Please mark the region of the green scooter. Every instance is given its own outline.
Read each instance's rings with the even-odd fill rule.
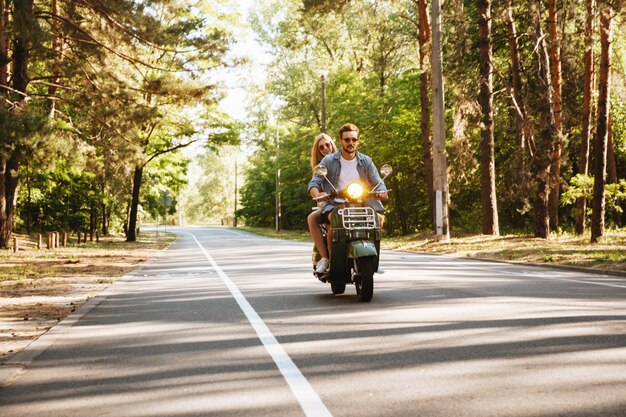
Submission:
[[[329,214],[332,237],[332,245],[329,270],[321,274],[313,273],[320,281],[331,284],[332,294],[343,294],[347,284],[355,284],[358,301],[367,302],[372,300],[374,287],[374,274],[378,269],[380,249],[381,229],[376,211],[364,199],[369,198],[378,198],[381,194],[376,190],[380,183],[367,192],[360,183],[353,183],[342,190],[337,190],[327,177],[327,168],[320,164],[315,169],[316,174],[323,177],[331,184],[333,191],[327,198],[333,199],[337,205]],[[392,167],[386,163],[380,170],[383,180],[392,173]],[[319,254],[315,248],[312,259],[314,268],[320,258]],[[326,228],[321,225],[324,243],[328,247]]]

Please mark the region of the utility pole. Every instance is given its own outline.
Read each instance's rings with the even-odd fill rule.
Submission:
[[[275,218],[275,231],[280,233],[280,222],[281,210],[280,187],[280,178],[279,157],[280,153],[279,150],[279,133],[277,129],[276,134],[276,181],[275,188],[276,188],[275,192],[276,198],[275,205],[276,209]]]
[[[321,133],[326,133],[326,84],[325,75],[321,73],[320,77],[321,85]]]
[[[436,240],[441,241],[449,241],[450,237],[448,218],[448,190],[445,129],[444,116],[444,100],[441,33],[441,7],[440,0],[432,0],[432,76],[433,98],[433,163],[435,202]]]
[[[183,205],[181,200],[180,202],[180,197],[179,195],[178,208],[178,223],[179,227],[183,227]]]
[[[237,178],[238,174],[238,170],[237,161],[235,158],[235,176],[234,180],[235,184],[234,205],[233,226],[233,227],[237,228],[237,211],[238,183]]]

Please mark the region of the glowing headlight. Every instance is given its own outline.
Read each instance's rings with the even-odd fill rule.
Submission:
[[[363,188],[360,184],[356,183],[353,183],[348,186],[347,192],[350,198],[355,199],[357,199],[361,197],[363,193]]]

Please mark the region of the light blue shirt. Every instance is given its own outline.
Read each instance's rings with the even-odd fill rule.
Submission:
[[[357,165],[357,170],[362,183],[369,192],[376,184],[380,184],[375,191],[388,191],[379,174],[375,165],[369,156],[362,154],[356,151]],[[327,178],[333,185],[337,186],[341,170],[341,165],[340,161],[341,153],[341,149],[335,153],[325,156],[320,163],[328,169]],[[309,192],[314,187],[328,194],[334,191],[330,184],[326,181],[324,177],[313,174],[311,181],[309,183],[307,191]],[[377,199],[367,199],[368,203],[377,211],[384,211],[382,204]]]

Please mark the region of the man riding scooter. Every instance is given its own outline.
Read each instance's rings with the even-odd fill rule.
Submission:
[[[324,176],[314,174],[308,186],[308,191],[313,198],[319,201],[327,202],[322,208],[321,222],[327,224],[327,239],[328,253],[325,247],[319,247],[323,241],[319,228],[311,228],[312,237],[320,254],[332,253],[332,230],[328,216],[338,204],[337,199],[329,200],[330,195],[335,191],[344,189],[353,183],[359,183],[371,189],[376,187],[376,198],[366,198],[368,204],[377,212],[378,228],[382,226],[383,216],[379,214],[385,210],[379,200],[384,201],[388,199],[387,190],[372,160],[369,156],[357,152],[359,137],[359,128],[353,124],[346,124],[339,129],[339,134],[341,150],[325,157],[319,164],[325,166],[328,173]],[[316,274],[322,274],[327,271],[330,265],[330,258],[322,256],[315,269]]]

